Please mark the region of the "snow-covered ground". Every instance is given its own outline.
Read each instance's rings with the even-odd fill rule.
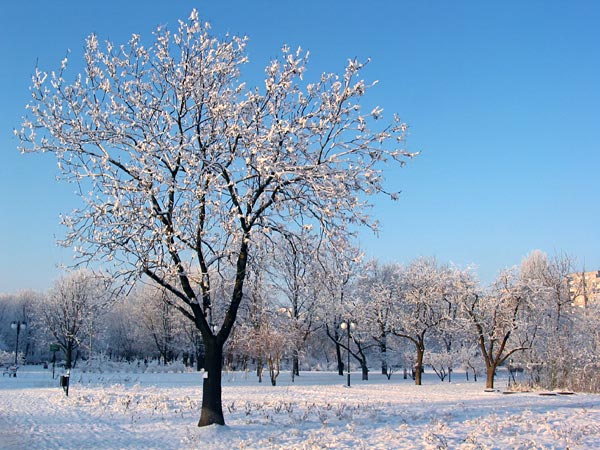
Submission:
[[[278,386],[272,387],[266,378],[261,385],[253,374],[224,373],[223,403],[227,426],[196,427],[200,409],[201,377],[198,373],[84,373],[74,370],[67,398],[49,370],[27,366],[20,368],[17,378],[2,377],[0,384],[0,448],[5,449],[260,449],[445,449],[600,449],[600,395],[540,395],[536,393],[502,394],[507,380],[499,380],[499,392],[484,392],[484,386],[455,375],[452,383],[442,382],[427,373],[424,385],[419,387],[395,373],[390,381],[375,373],[368,382],[359,381],[359,374],[353,374],[351,389],[344,386],[346,379],[332,373],[303,373],[293,383],[288,374],[279,375]]]

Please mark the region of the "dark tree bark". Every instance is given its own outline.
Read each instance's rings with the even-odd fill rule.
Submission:
[[[345,365],[343,361],[342,354],[342,346],[340,342],[340,337],[338,333],[336,324],[334,322],[333,331],[333,335],[328,324],[326,324],[325,328],[327,336],[333,341],[335,346],[337,363],[338,375],[344,376]]]
[[[414,367],[412,369],[412,377],[415,381],[415,385],[422,385],[422,374],[424,370],[423,360],[425,349],[425,334],[427,330],[424,330],[418,335],[414,337],[410,335],[399,333],[393,333],[400,337],[407,339],[415,345],[416,353],[416,359]]]
[[[264,369],[264,363],[262,357],[258,357],[257,361],[256,362],[256,370],[259,383],[262,383],[262,377]]]
[[[342,376],[344,375],[345,365],[342,358],[342,353],[340,344],[336,341],[335,345],[336,349],[337,365],[338,371],[338,375]]]
[[[65,348],[65,369],[70,370],[72,367],[72,358],[73,354],[74,344],[72,340],[67,340],[67,342]]]
[[[500,341],[500,342],[496,350],[494,345],[498,342],[492,339],[487,344],[482,333],[480,333],[479,340],[479,345],[485,361],[486,367],[486,389],[494,389],[494,384],[496,369],[499,367],[514,353],[525,349],[525,347],[518,347],[509,351],[505,351],[511,332],[507,332]]]
[[[368,376],[369,370],[367,365],[361,363],[362,379],[364,381],[368,381]]]
[[[201,416],[198,425],[200,427],[214,424],[225,425],[222,406],[222,390],[221,386],[223,359],[223,347],[231,332],[236,319],[239,307],[243,298],[243,288],[246,275],[248,252],[248,236],[245,235],[240,246],[236,266],[236,275],[230,304],[223,321],[220,331],[215,335],[208,325],[203,315],[198,314],[197,306],[193,305],[196,315],[196,324],[202,335],[205,349],[205,368],[208,376],[204,380]]]
[[[381,374],[385,375],[389,377],[388,371],[387,354],[387,343],[386,334],[382,335],[378,341],[379,345],[380,352],[381,358]]]
[[[358,356],[353,352],[350,353],[359,361],[361,367],[362,377],[362,381],[368,381],[368,376],[369,372],[366,355],[363,346],[361,342],[353,337],[353,341],[355,342],[357,348]]]
[[[424,346],[419,342],[415,342],[416,349],[416,353],[415,376],[415,385],[422,385],[423,362],[424,350]]]
[[[292,362],[292,368],[293,376],[299,376],[299,353],[297,349],[293,349]]]
[[[492,364],[486,367],[486,388],[491,389],[495,388],[494,387],[495,375],[496,369],[496,365]]]
[[[225,423],[223,414],[221,398],[222,390],[221,384],[222,374],[222,367],[223,345],[218,339],[214,338],[209,342],[205,342],[205,364],[206,376],[203,381],[203,391],[201,415],[198,425],[200,427],[215,424],[224,425]]]
[[[278,356],[268,357],[268,364],[271,383],[272,386],[276,386],[276,381],[278,376],[280,372]]]
[[[196,370],[199,371],[204,367],[205,363],[205,355],[204,346],[200,338],[199,341],[195,346],[196,366]]]

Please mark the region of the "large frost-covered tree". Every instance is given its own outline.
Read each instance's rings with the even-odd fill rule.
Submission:
[[[288,235],[310,230],[326,241],[349,232],[349,225],[373,225],[365,210],[370,195],[386,191],[381,171],[387,162],[403,163],[412,155],[402,149],[407,126],[397,118],[381,126],[381,108],[362,113],[359,102],[370,86],[359,77],[363,64],[351,59],[342,74],[324,74],[311,84],[303,81],[308,54],[283,48],[281,56],[268,64],[263,85],[249,89],[240,79],[240,69],[246,61],[246,39],[233,36],[213,37],[194,9],[188,21],[181,21],[175,32],[159,26],[149,46],[136,34],[125,45],[101,44],[94,34],[86,40],[84,72],[68,80],[66,58],[57,72],[35,71],[31,98],[21,129],[16,131],[25,152],[51,152],[56,155],[63,178],[78,184],[86,205],[63,219],[68,230],[64,244],[75,247],[81,261],[111,261],[116,275],[132,279],[144,275],[176,296],[176,308],[196,325],[204,340],[207,376],[204,380],[200,426],[224,423],[221,401],[221,371],[223,347],[233,328],[242,299],[247,269],[267,236],[284,230]],[[212,287],[219,285],[218,296]]]

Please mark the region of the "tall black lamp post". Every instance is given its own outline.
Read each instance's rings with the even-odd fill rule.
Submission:
[[[354,322],[348,320],[344,320],[340,325],[341,329],[346,331],[347,335],[347,386],[349,387],[351,386],[350,363],[350,340],[351,330],[357,326]]]
[[[18,353],[19,337],[21,330],[22,329],[26,329],[27,325],[25,322],[18,321],[14,321],[12,322],[11,323],[11,328],[16,330],[16,340],[15,355],[15,359],[14,363],[16,367],[18,360]]]

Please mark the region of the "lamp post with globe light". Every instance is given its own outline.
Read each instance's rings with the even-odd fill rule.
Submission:
[[[341,322],[340,327],[341,329],[346,331],[347,335],[347,386],[350,387],[351,385],[350,362],[350,339],[351,331],[357,326],[354,322],[347,320]]]
[[[15,321],[11,322],[11,328],[16,330],[16,340],[15,355],[15,359],[14,363],[17,367],[18,357],[19,336],[22,328],[24,331],[28,325],[24,322],[18,321]],[[16,377],[16,372],[14,376]]]

